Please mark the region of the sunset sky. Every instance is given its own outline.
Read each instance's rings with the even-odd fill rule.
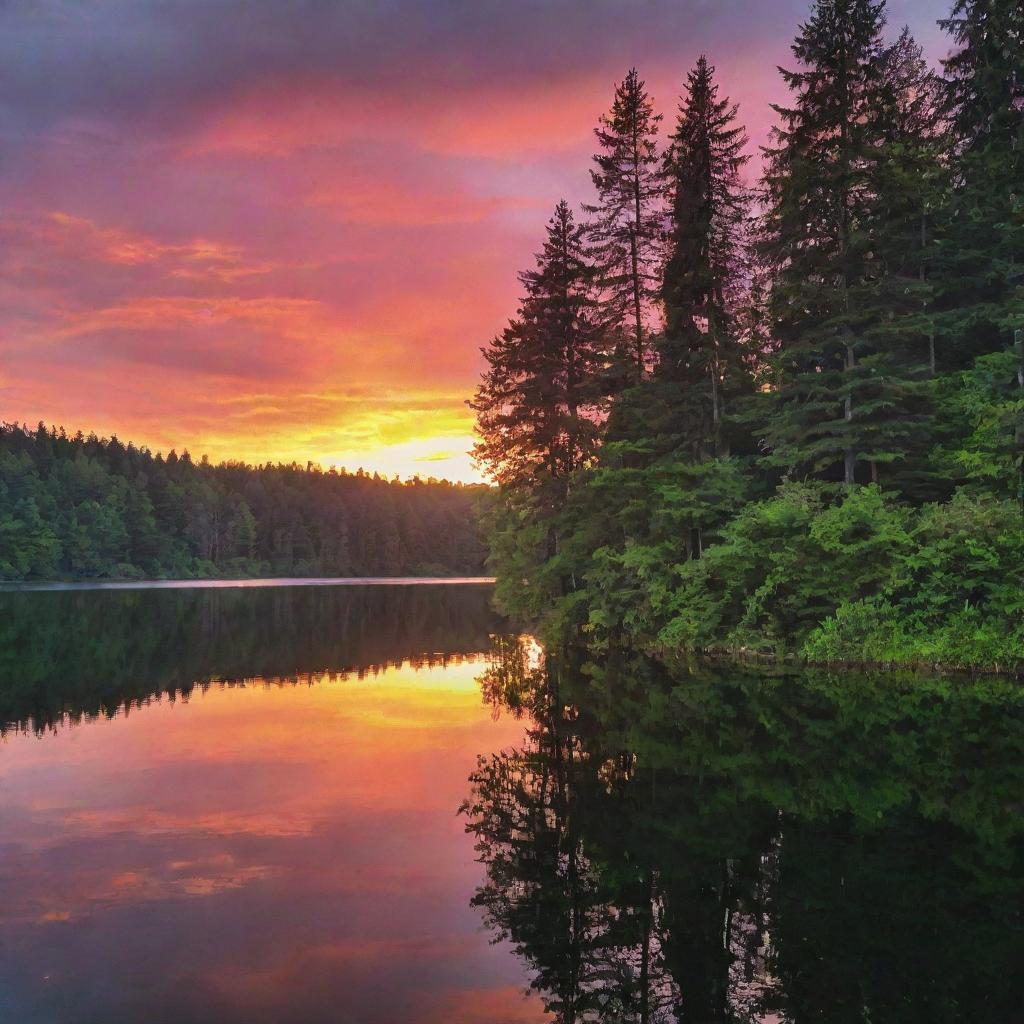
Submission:
[[[30,734],[7,735],[0,764],[4,809],[0,981],[0,1005],[9,1021],[55,1019],[41,1010],[69,994],[83,1020],[301,1022],[338,1018],[370,1024],[525,1024],[542,1019],[537,995],[525,996],[526,968],[506,944],[494,945],[470,899],[484,875],[457,809],[468,794],[478,752],[519,746],[526,725],[483,704],[477,680],[486,663],[479,658],[416,670],[407,664],[364,677],[213,689],[180,702],[154,702],[84,726],[59,728],[43,740]]]
[[[44,421],[222,459],[317,461],[325,465],[472,480],[470,395],[480,370],[479,349],[515,310],[518,270],[528,264],[552,205],[561,195],[575,202],[588,196],[593,124],[610,102],[613,85],[635,63],[669,118],[686,71],[702,51],[714,62],[757,146],[770,126],[769,102],[784,98],[775,65],[790,64],[789,45],[808,0],[420,0],[171,0],[8,0],[0,5],[0,420]],[[934,21],[948,12],[948,0],[891,0],[890,34],[907,22],[932,57],[945,53],[946,41]]]

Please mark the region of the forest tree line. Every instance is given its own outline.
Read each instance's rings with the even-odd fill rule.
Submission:
[[[415,478],[404,482],[372,475],[290,464],[251,466],[240,463],[211,464],[171,450],[166,456],[113,438],[67,434],[63,429],[0,424],[0,580],[111,578],[194,578],[224,576],[317,576],[476,575],[482,570],[483,552],[475,508],[482,487]]]
[[[592,199],[578,215],[564,200],[556,206],[514,319],[483,351],[488,364],[474,401],[480,435],[475,455],[500,485],[485,522],[502,605],[543,625],[548,634],[660,648],[798,651],[815,659],[996,666],[1024,663],[1024,9],[1018,0],[957,0],[947,20],[949,54],[936,69],[909,32],[887,33],[884,0],[817,0],[794,38],[791,68],[780,69],[789,99],[774,108],[774,128],[755,177],[745,129],[710,60],[702,55],[685,79],[674,120],[667,126],[636,69],[624,76],[597,127]]]

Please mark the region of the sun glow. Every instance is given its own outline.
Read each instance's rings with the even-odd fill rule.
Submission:
[[[411,423],[402,428],[384,427],[373,413],[368,412],[348,422],[316,423],[295,431],[256,428],[251,435],[229,434],[220,436],[215,433],[200,435],[191,451],[193,459],[205,455],[213,462],[235,459],[254,464],[277,462],[313,463],[327,469],[376,473],[388,478],[434,478],[463,483],[479,483],[485,480],[469,454],[475,440],[468,420],[462,426],[462,432],[452,433],[443,413],[434,416],[424,413],[419,424]]]
[[[365,19],[334,19],[330,4],[304,14],[319,30],[274,39],[272,70],[245,50],[259,44],[262,19],[239,35],[225,16],[191,20],[153,33],[147,5],[93,33],[84,14],[37,31],[26,13],[15,63],[39,89],[22,97],[25,134],[8,139],[0,172],[5,198],[0,234],[0,392],[4,419],[114,435],[157,450],[182,449],[220,461],[316,463],[391,475],[481,479],[469,457],[472,425],[466,406],[483,366],[478,351],[514,314],[520,290],[514,271],[529,264],[554,198],[588,199],[591,131],[632,51],[623,33],[624,6],[569,5],[558,18],[579,19],[580,46],[570,60],[545,31],[519,36],[525,22],[512,4],[480,21],[504,27],[459,41],[476,18],[462,15],[436,39],[429,35],[444,19],[433,7],[425,25],[400,4]],[[788,55],[788,39],[770,5],[749,5],[740,25],[730,5],[708,5],[695,27],[684,3],[651,11],[642,67],[662,108],[671,109],[686,59],[703,48],[722,53],[721,73],[746,114],[753,147],[766,140],[766,100],[779,88],[773,64]],[[109,46],[120,55],[141,46],[146,56],[121,65],[124,75],[91,89]],[[188,47],[224,49],[226,59],[200,62],[209,78],[189,74]],[[154,89],[152,76],[171,67],[178,71]],[[158,97],[147,114],[138,106],[142,97]]]
[[[362,452],[352,451],[342,453],[331,464],[339,467],[366,466],[388,476],[396,474],[405,480],[413,477],[446,479],[454,482],[477,483],[483,479],[479,470],[474,464],[469,452],[474,440],[471,434],[457,437],[415,438],[405,442]]]

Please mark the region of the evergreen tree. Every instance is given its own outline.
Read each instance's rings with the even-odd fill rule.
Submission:
[[[653,102],[634,67],[616,87],[611,112],[602,116],[595,133],[600,146],[591,175],[599,197],[597,203],[583,208],[592,217],[589,232],[602,295],[601,311],[605,324],[629,339],[636,380],[642,379],[647,364],[649,341],[648,323],[657,289],[662,197],[656,136],[662,115],[654,113]]]
[[[517,317],[483,352],[488,366],[471,406],[477,412],[479,441],[473,453],[498,484],[545,492],[555,506],[565,496],[572,475],[585,465],[596,449],[601,398],[596,383],[606,363],[602,332],[596,320],[594,292],[595,273],[586,250],[584,226],[576,223],[567,202],[559,202],[547,226],[546,238],[535,269],[519,275],[526,292]]]
[[[558,561],[560,532],[558,522],[574,477],[589,463],[596,451],[603,408],[601,380],[607,366],[604,331],[596,318],[594,291],[595,271],[588,258],[584,226],[577,223],[564,199],[556,207],[535,269],[520,275],[526,292],[517,317],[483,352],[488,365],[471,406],[476,412],[479,439],[473,454],[499,487],[484,517],[494,566],[511,589],[510,595],[499,585],[498,600],[508,608],[535,614],[573,589],[572,577],[561,572]]]
[[[736,124],[737,106],[719,97],[713,68],[703,55],[688,76],[686,96],[681,103],[676,128],[664,161],[664,174],[671,202],[669,248],[661,290],[665,313],[665,330],[658,343],[657,376],[681,386],[680,402],[691,405],[690,436],[682,440],[698,456],[723,453],[722,423],[728,394],[734,396],[743,388],[746,368],[744,354],[738,340],[736,308],[749,271],[745,230],[750,210],[749,196],[740,175],[749,158],[744,151],[748,140],[742,127]]]
[[[933,278],[941,240],[941,225],[947,184],[939,81],[924,59],[922,50],[905,27],[896,42],[883,52],[877,121],[878,137],[871,186],[874,192],[865,230],[872,251],[855,298],[863,318],[857,370],[859,401],[857,432],[863,457],[869,461],[871,479],[918,498],[934,496],[944,486],[927,467],[934,429],[930,381],[936,374],[938,357]]]
[[[880,162],[879,190],[881,199],[876,212],[876,242],[883,268],[882,291],[892,310],[902,316],[900,327],[907,329],[907,360],[927,363],[929,373],[934,376],[938,368],[933,310],[935,291],[933,280],[941,238],[939,234],[948,188],[948,168],[944,152],[946,141],[941,79],[929,68],[921,47],[905,27],[895,44],[886,50],[883,63],[884,101],[883,156]]]
[[[958,355],[953,367],[966,367],[974,356],[1006,348],[1016,329],[1024,328],[1024,9],[1018,0],[956,0],[951,17],[942,22],[958,49],[944,62],[947,81],[947,97],[953,135],[955,168],[954,185],[940,299],[945,331],[955,343]]]
[[[567,511],[570,559],[577,575],[585,579],[590,591],[588,626],[594,638],[613,637],[624,629],[637,636],[652,624],[650,592],[671,589],[678,562],[699,557],[706,542],[745,497],[746,484],[739,461],[727,457],[737,424],[726,420],[726,405],[749,388],[750,378],[741,342],[739,311],[749,272],[744,222],[749,212],[749,200],[740,178],[744,163],[745,132],[735,123],[736,106],[718,96],[712,68],[703,57],[689,76],[676,128],[662,166],[663,186],[670,198],[669,251],[658,294],[665,307],[666,330],[654,339],[656,358],[652,374],[616,397],[597,468],[576,493]]]
[[[884,48],[882,42],[883,4],[874,0],[817,0],[810,20],[802,26],[792,49],[800,69],[781,72],[793,95],[792,107],[775,106],[782,123],[775,130],[765,178],[767,236],[764,251],[774,268],[771,309],[780,348],[775,363],[775,391],[764,436],[773,462],[794,473],[823,472],[841,465],[841,480],[853,484],[859,460],[891,458],[900,441],[887,436],[881,426],[897,427],[899,415],[875,389],[871,369],[857,366],[865,347],[863,331],[872,319],[865,293],[879,273],[870,231],[876,208],[878,164],[882,138]]]

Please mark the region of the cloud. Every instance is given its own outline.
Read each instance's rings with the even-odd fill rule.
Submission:
[[[176,0],[8,0],[0,5],[0,140],[0,383],[6,417],[112,431],[153,446],[203,448],[218,456],[364,461],[372,468],[473,473],[462,451],[447,462],[440,455],[470,441],[470,422],[464,406],[480,370],[478,350],[515,309],[518,271],[529,264],[552,205],[563,195],[575,203],[589,196],[592,128],[626,69],[637,64],[670,121],[681,81],[699,53],[708,52],[749,127],[753,147],[766,139],[770,100],[784,96],[775,65],[790,61],[789,42],[808,1],[722,3],[717,0],[524,0],[518,3],[451,0]],[[934,54],[942,48],[933,21],[945,13],[946,0],[890,0],[892,24],[909,21]]]
[[[0,974],[6,1005],[44,1007],[56,987],[88,1019],[148,1019],[308,1022],[339,1006],[362,1021],[509,1022],[535,1019],[537,1005],[524,1003],[524,971],[508,947],[491,945],[468,898],[483,874],[455,808],[464,797],[476,751],[521,742],[523,722],[492,719],[475,682],[485,663],[477,656],[445,668],[390,667],[371,678],[322,679],[309,686],[212,687],[184,702],[154,702],[84,728],[63,729],[40,742],[25,734],[8,737],[0,767],[5,806],[0,893],[4,902],[4,953]],[[102,755],[113,747],[120,753],[116,763]]]
[[[761,35],[776,28],[783,15],[794,19],[805,10],[803,3],[724,5],[711,0],[651,0],[641,8],[613,0],[523,0],[515,5],[489,0],[468,5],[457,0],[316,3],[303,0],[186,0],[173,4],[117,0],[70,5],[57,0],[16,0],[3,6],[3,55],[11,100],[40,120],[97,111],[124,118],[153,118],[182,113],[256,82],[286,77],[297,71],[331,77],[340,87],[369,82],[401,89],[460,90],[499,78],[512,87],[537,77],[553,82],[614,58],[624,65],[640,58],[658,58],[701,43],[734,41],[736,30]]]

